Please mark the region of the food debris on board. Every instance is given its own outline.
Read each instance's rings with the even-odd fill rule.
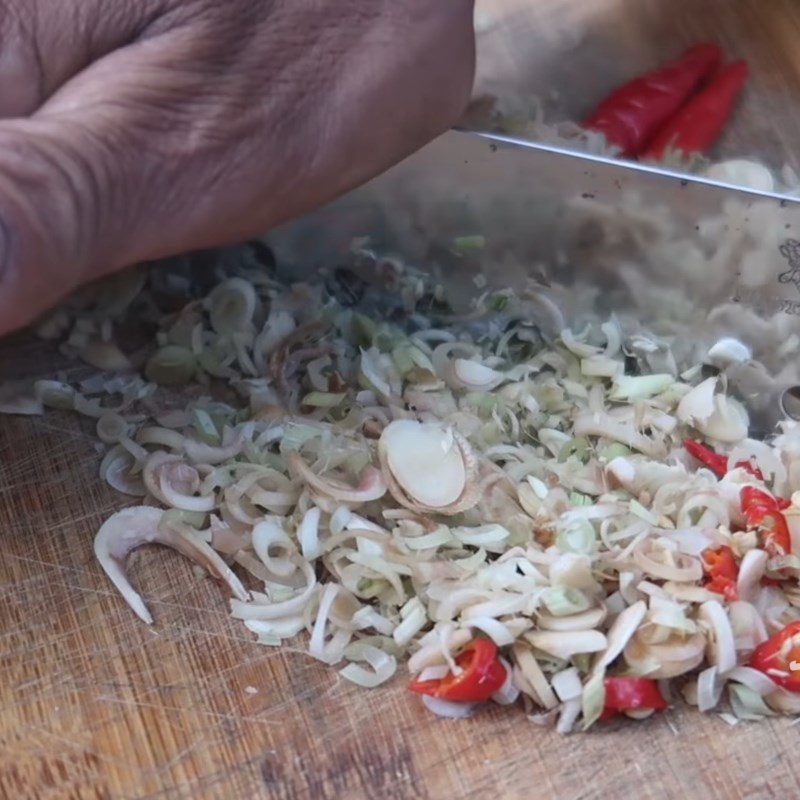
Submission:
[[[749,412],[730,390],[725,371],[753,357],[749,347],[728,338],[710,349],[710,359],[721,365],[710,378],[677,347],[680,334],[660,339],[633,319],[612,315],[550,339],[536,321],[556,307],[537,292],[486,289],[466,315],[454,314],[429,276],[407,265],[396,267],[389,287],[373,287],[323,272],[315,282],[285,284],[259,261],[264,249],[245,246],[220,252],[209,290],[193,298],[186,274],[163,267],[134,271],[85,291],[42,323],[38,331],[102,371],[80,380],[40,379],[30,394],[5,401],[5,413],[72,410],[93,419],[104,450],[99,477],[137,504],[111,515],[96,535],[94,553],[136,615],[151,624],[151,613],[125,571],[126,555],[145,543],[174,547],[219,582],[230,596],[230,610],[264,646],[279,646],[304,633],[309,653],[361,687],[378,688],[402,671],[428,708],[441,716],[464,717],[485,703],[522,706],[531,720],[567,734],[620,715],[639,720],[680,701],[743,721],[800,711],[800,559],[800,424],[786,420],[768,442],[748,438]],[[121,346],[132,319],[139,330],[152,332],[136,349]]]

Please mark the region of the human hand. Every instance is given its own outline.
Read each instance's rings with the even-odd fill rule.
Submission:
[[[25,324],[80,284],[136,262],[248,238],[326,201],[386,169],[455,122],[468,100],[473,72],[472,0],[57,0],[0,0],[0,334]]]

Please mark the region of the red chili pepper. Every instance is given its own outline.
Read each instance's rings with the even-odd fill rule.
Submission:
[[[800,621],[796,621],[789,624],[776,634],[758,646],[751,655],[749,666],[766,674],[777,684],[792,692],[800,692]]]
[[[759,468],[754,466],[748,461],[739,461],[734,464],[734,468],[741,468],[753,476],[757,479],[763,481],[764,479],[763,474]]]
[[[721,69],[708,85],[688,101],[658,133],[640,157],[647,159],[660,160],[668,148],[678,150],[687,155],[706,152],[718,138],[747,79],[748,67],[746,61],[737,61]]]
[[[693,440],[687,439],[683,442],[684,447],[694,458],[698,460],[714,472],[720,478],[724,477],[727,473],[729,469],[729,462],[727,457],[716,453],[709,447]],[[759,468],[754,466],[748,461],[740,461],[735,463],[734,467],[743,469],[755,477],[759,480],[763,480],[763,475]]]
[[[728,470],[728,457],[716,453],[708,447],[694,440],[686,439],[683,443],[684,447],[692,456],[710,469],[719,477],[724,477]]]
[[[667,704],[655,680],[646,678],[621,676],[619,677],[606,677],[604,681],[605,695],[604,708],[600,719],[608,719],[621,712],[640,709],[652,709],[657,711],[667,708]]]
[[[740,498],[743,511],[750,507],[762,505],[768,507],[774,506],[776,510],[783,511],[791,505],[791,500],[773,496],[767,492],[751,486],[746,486],[741,489]]]
[[[633,157],[638,156],[664,124],[670,120],[702,82],[713,74],[721,60],[721,51],[715,44],[703,43],[690,48],[677,60],[628,82],[611,93],[585,120],[584,127],[604,133],[608,142],[620,148],[622,157]]]
[[[703,567],[708,579],[704,586],[710,591],[724,595],[728,601],[738,600],[737,589],[738,568],[732,548],[725,546],[721,546],[717,548],[711,548],[704,550],[701,556]]]
[[[475,639],[462,650],[455,660],[461,671],[458,675],[451,673],[443,678],[423,681],[417,680],[411,682],[409,689],[414,692],[456,702],[478,702],[487,700],[501,688],[506,679],[506,670],[497,658],[497,646],[489,639]]]
[[[791,539],[786,520],[781,511],[789,506],[787,501],[775,498],[765,492],[754,487],[746,486],[740,492],[741,509],[745,518],[746,526],[750,531],[754,529],[759,532],[764,549],[773,556],[788,554],[791,550]]]

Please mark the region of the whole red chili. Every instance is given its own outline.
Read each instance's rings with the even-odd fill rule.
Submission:
[[[716,453],[708,447],[694,440],[686,439],[683,443],[684,447],[692,456],[710,469],[719,477],[724,477],[728,470],[728,457]]]
[[[685,155],[706,152],[719,136],[747,79],[748,67],[746,61],[737,61],[721,69],[708,85],[689,100],[659,132],[641,155],[645,159],[660,160],[668,149],[679,151]]]
[[[409,689],[414,692],[428,695],[449,701],[464,702],[478,702],[487,700],[501,688],[507,677],[506,670],[499,661],[497,655],[497,646],[489,639],[474,639],[458,655],[455,660],[462,671],[458,674],[450,673],[441,679],[423,680],[415,680],[410,683]]]
[[[603,133],[609,143],[618,147],[623,157],[634,157],[640,154],[649,142],[667,121],[671,119],[702,82],[713,74],[722,59],[719,47],[709,43],[700,43],[686,50],[679,59],[641,76],[616,89],[587,117],[584,123],[585,128]]]
[[[667,704],[655,680],[641,677],[611,676],[604,679],[605,698],[603,711],[599,719],[608,719],[621,712],[636,710],[652,709],[657,711],[667,708]]]
[[[800,621],[796,621],[789,624],[776,634],[758,646],[751,655],[749,666],[767,674],[775,683],[792,692],[800,692]]]

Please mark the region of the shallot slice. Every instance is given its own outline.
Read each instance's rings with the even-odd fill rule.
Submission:
[[[384,429],[378,444],[378,453],[382,469],[391,493],[400,504],[415,511],[426,511],[449,515],[459,513],[475,506],[480,499],[481,491],[477,479],[477,461],[468,442],[454,429],[435,422],[422,423],[408,419],[394,420]]]

